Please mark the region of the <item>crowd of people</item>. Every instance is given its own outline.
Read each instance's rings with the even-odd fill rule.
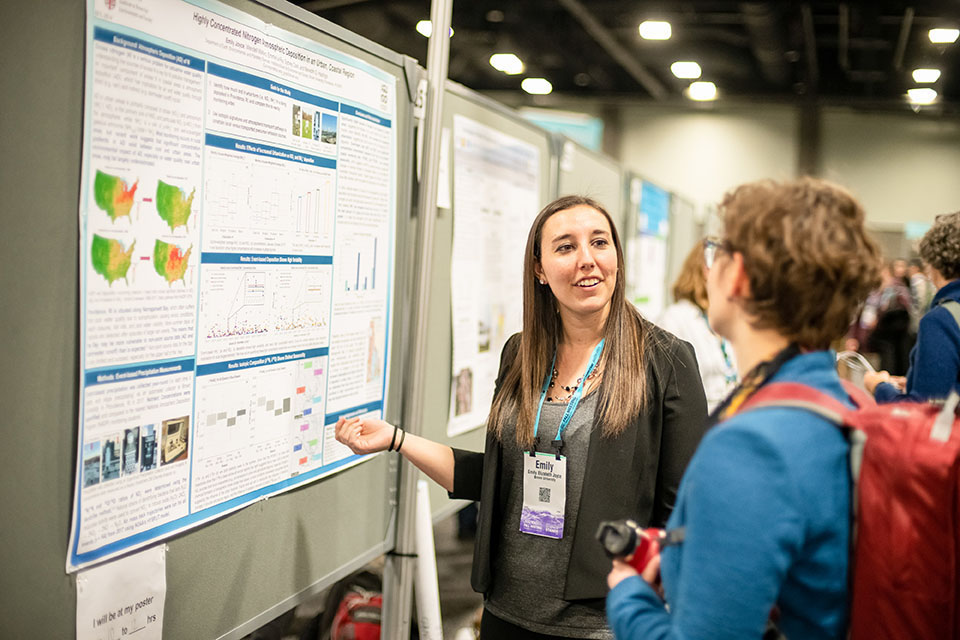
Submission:
[[[879,248],[866,231],[864,209],[849,192],[829,182],[808,178],[787,182],[762,181],[743,185],[727,194],[721,204],[722,234],[693,247],[673,288],[675,303],[652,323],[626,300],[623,250],[614,223],[600,202],[571,195],[550,203],[537,216],[528,234],[523,267],[523,325],[504,345],[482,453],[458,450],[372,418],[340,419],[335,436],[355,452],[397,451],[455,497],[480,501],[471,583],[484,597],[481,639],[609,638],[634,639],[762,637],[774,617],[778,631],[789,638],[844,638],[848,612],[851,485],[848,442],[833,424],[809,411],[784,407],[739,411],[754,393],[770,382],[800,382],[852,407],[830,348],[840,340],[878,355],[881,371],[863,380],[879,401],[941,397],[960,387],[960,213],[939,216],[920,244],[922,264],[899,261],[883,266]],[[665,547],[640,573],[624,559],[608,560],[594,536],[601,521],[623,518],[684,533],[678,544]]]

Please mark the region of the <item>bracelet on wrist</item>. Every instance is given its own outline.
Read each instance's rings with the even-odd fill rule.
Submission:
[[[394,451],[393,447],[396,440],[397,435],[398,431],[398,427],[394,425],[394,430],[392,438],[389,445],[387,449],[387,451]]]
[[[398,442],[395,450],[396,452],[400,452],[402,446],[405,439],[406,434],[405,430],[401,430],[401,436],[399,442]]]

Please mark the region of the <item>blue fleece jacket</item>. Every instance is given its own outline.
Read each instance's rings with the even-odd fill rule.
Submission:
[[[760,638],[774,604],[780,607],[779,627],[790,638],[810,640],[844,638],[846,625],[850,487],[847,443],[839,428],[812,414],[795,408],[751,409],[718,425],[705,436],[687,469],[667,528],[686,527],[686,538],[680,545],[663,549],[661,571],[663,586],[670,609],[640,576],[627,578],[609,592],[606,611],[610,625],[619,640],[699,639],[716,640]],[[835,353],[822,351],[800,355],[785,363],[771,380],[802,382],[848,402],[835,370]]]
[[[923,401],[933,398],[945,398],[953,388],[960,391],[960,326],[942,303],[948,300],[960,301],[960,280],[954,280],[943,286],[935,295],[931,308],[920,320],[916,343],[910,354],[905,394],[889,383],[879,383],[873,393],[878,403],[886,403],[906,400]]]

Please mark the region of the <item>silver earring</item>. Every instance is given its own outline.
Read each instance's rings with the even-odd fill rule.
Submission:
[[[539,282],[541,285],[545,285],[546,283],[547,282],[543,279],[539,279]]]

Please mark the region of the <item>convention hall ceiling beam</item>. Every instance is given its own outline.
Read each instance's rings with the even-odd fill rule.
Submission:
[[[817,87],[819,80],[819,73],[813,15],[809,3],[804,3],[801,8],[802,12],[802,17],[805,49],[808,72],[809,91],[816,92]]]
[[[558,0],[558,3],[566,9],[612,58],[619,64],[655,99],[662,100],[668,97],[668,92],[665,86],[648,70],[636,60],[634,55],[625,48],[612,34],[607,28],[603,26],[579,0]]]
[[[894,69],[898,71],[902,69],[907,44],[914,17],[914,7],[907,7],[904,12],[893,63]]]

